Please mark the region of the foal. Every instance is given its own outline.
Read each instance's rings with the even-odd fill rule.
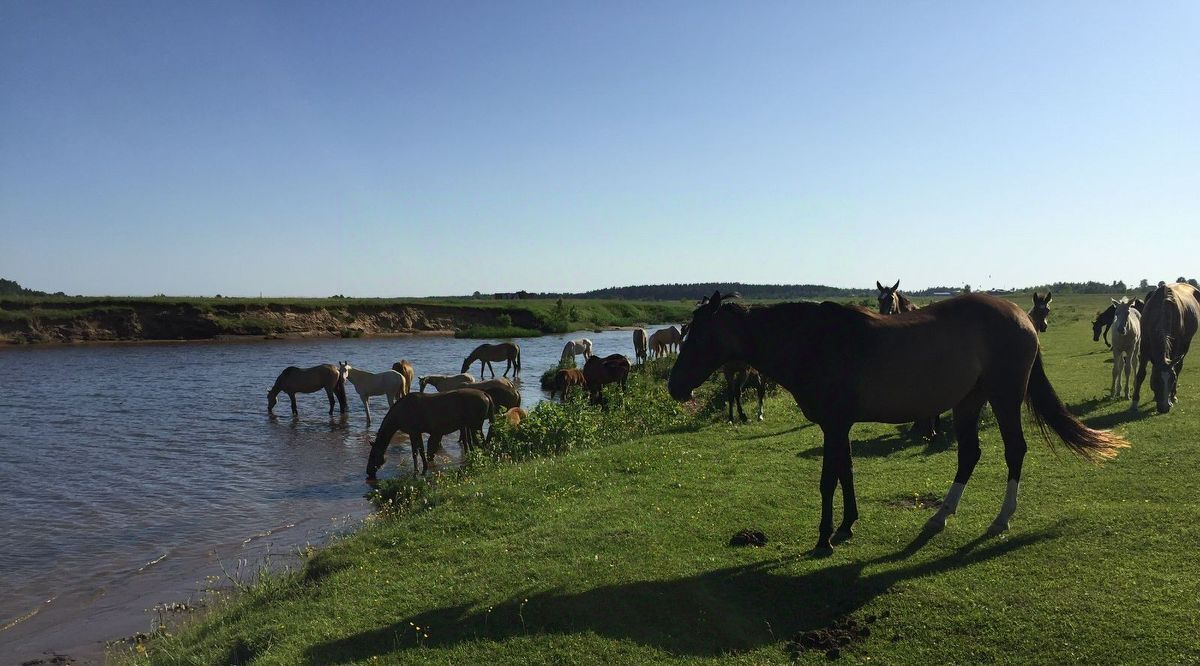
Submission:
[[[1113,357],[1111,395],[1116,398],[1121,390],[1121,376],[1124,375],[1124,392],[1122,397],[1129,398],[1130,392],[1129,380],[1132,369],[1137,365],[1141,344],[1141,314],[1128,299],[1123,297],[1119,302],[1113,299],[1115,311],[1112,327],[1112,341],[1111,346]]]

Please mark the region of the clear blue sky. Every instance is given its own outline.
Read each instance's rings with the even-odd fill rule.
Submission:
[[[734,2],[334,3],[4,1],[0,15],[0,275],[34,288],[88,294],[436,295],[518,290],[579,290],[612,285],[716,280],[861,286],[900,279],[903,285],[1020,286],[1059,280],[1169,279],[1200,274],[1200,6],[1197,2]]]

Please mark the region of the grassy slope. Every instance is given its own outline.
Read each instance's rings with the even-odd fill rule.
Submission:
[[[1126,417],[1126,401],[1103,401],[1110,367],[1102,344],[1091,342],[1088,321],[1099,300],[1060,301],[1043,342],[1049,374],[1061,396],[1093,425],[1117,427],[1134,445],[1101,470],[1032,440],[1014,529],[998,539],[981,539],[1003,496],[1005,471],[995,425],[983,432],[984,456],[951,527],[925,544],[913,543],[929,511],[890,505],[915,493],[943,493],[955,471],[954,445],[924,445],[885,425],[856,425],[856,476],[862,516],[856,536],[828,559],[810,558],[818,515],[819,429],[807,424],[783,394],[768,404],[766,423],[735,427],[715,424],[695,433],[659,436],[485,471],[439,492],[439,505],[407,518],[380,521],[316,557],[305,581],[272,582],[151,651],[163,663],[375,663],[562,663],[700,661],[722,656],[735,663],[788,663],[785,641],[796,631],[821,627],[842,614],[890,613],[844,661],[884,663],[1193,663],[1200,658],[1200,574],[1195,547],[1200,541],[1200,451],[1200,379],[1183,380],[1180,405],[1168,416]],[[745,527],[761,528],[772,540],[761,550],[728,547],[729,534]],[[802,662],[824,663],[824,654],[806,653]]]

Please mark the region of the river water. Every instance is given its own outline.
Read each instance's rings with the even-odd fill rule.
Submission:
[[[294,420],[285,394],[271,417],[266,414],[266,393],[282,368],[345,361],[377,373],[403,357],[413,362],[418,374],[454,374],[477,341],[428,336],[347,340],[329,339],[12,348],[0,350],[0,373],[7,381],[0,398],[0,665],[64,654],[81,661],[103,661],[104,642],[150,629],[158,615],[156,604],[200,599],[202,590],[228,584],[229,577],[246,579],[260,564],[295,561],[297,550],[355,526],[369,513],[363,472],[372,435],[356,393],[347,385],[350,414],[329,416],[325,392],[297,396],[300,417]],[[546,399],[537,382],[543,370],[556,364],[566,339],[588,336],[597,353],[634,355],[629,330],[522,339],[522,388],[525,408]],[[397,461],[411,461],[398,437],[382,477],[398,474]],[[386,398],[371,400],[376,427],[387,410]]]

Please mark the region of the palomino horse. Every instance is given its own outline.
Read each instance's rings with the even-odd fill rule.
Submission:
[[[286,393],[290,398],[293,415],[298,415],[295,393],[312,393],[324,388],[329,401],[331,415],[333,414],[335,395],[340,406],[341,413],[345,414],[347,410],[347,399],[344,387],[345,378],[338,368],[329,363],[304,369],[290,365],[282,371],[268,393],[268,413],[272,412],[280,392]]]
[[[586,338],[568,341],[564,346],[561,358],[564,360],[571,357],[572,361],[576,355],[583,354],[585,362],[592,354],[592,342]]]
[[[633,342],[635,353],[635,360],[639,363],[645,363],[647,359],[648,343],[648,336],[646,330],[642,328],[636,328],[633,332]]]
[[[680,329],[673,325],[665,329],[661,329],[651,334],[648,340],[652,357],[661,357],[678,350],[679,345],[682,343],[683,335]]]
[[[758,410],[757,417],[759,421],[763,420],[763,404],[765,396],[765,384],[760,373],[748,364],[740,361],[729,361],[722,368],[727,385],[728,423],[733,423],[733,412],[735,403],[740,420],[747,423],[748,419],[744,412],[742,404],[742,394],[745,388],[749,386],[755,389],[758,397]]]
[[[1124,375],[1124,392],[1123,397],[1128,398],[1130,389],[1130,375],[1133,367],[1137,365],[1141,342],[1141,314],[1128,299],[1123,297],[1120,301],[1112,299],[1115,314],[1113,322],[1114,331],[1111,346],[1113,357],[1111,395],[1115,397],[1120,394],[1122,372]]]
[[[1028,313],[1028,317],[1033,323],[1038,332],[1047,332],[1047,326],[1048,316],[1050,312],[1049,305],[1052,300],[1052,295],[1049,290],[1043,298],[1035,291],[1033,295],[1033,306]]]
[[[394,370],[389,370],[379,373],[372,373],[353,367],[347,361],[339,362],[339,368],[343,375],[354,387],[363,404],[368,425],[371,421],[371,415],[369,407],[369,397],[379,395],[385,395],[389,406],[393,405],[397,399],[404,396],[409,390],[404,375]]]
[[[521,371],[521,357],[519,344],[509,342],[504,342],[495,344],[484,343],[475,348],[463,362],[460,372],[466,373],[473,362],[477,360],[481,363],[481,372],[480,376],[482,380],[485,368],[491,371],[494,379],[495,375],[491,362],[507,361],[506,367],[502,375],[506,377],[511,368],[515,377]]]
[[[404,375],[406,380],[406,392],[411,391],[412,387],[416,381],[415,370],[413,364],[405,359],[401,359],[400,361],[393,364],[392,369]]]
[[[912,311],[919,308],[897,290],[901,281],[897,280],[895,284],[889,288],[883,286],[878,280],[876,283],[878,291],[877,299],[878,301],[879,313],[886,315]]]
[[[1161,286],[1148,296],[1142,318],[1142,329],[1139,367],[1135,380],[1131,410],[1137,411],[1141,386],[1145,378],[1147,361],[1152,364],[1151,387],[1155,396],[1158,413],[1168,413],[1176,400],[1177,381],[1192,338],[1200,324],[1200,289],[1185,283],[1174,283]]]
[[[431,385],[439,392],[445,392],[457,389],[476,382],[475,378],[466,372],[455,375],[426,375],[418,378],[420,392],[424,394],[426,386]]]
[[[630,362],[623,354],[612,354],[602,359],[597,356],[590,357],[584,365],[583,371],[592,404],[603,404],[603,388],[606,384],[619,383],[622,389],[625,388],[630,368]]]
[[[718,292],[694,312],[691,329],[668,379],[668,390],[675,399],[683,401],[718,368],[732,360],[745,361],[790,392],[807,418],[821,427],[825,438],[820,486],[822,501],[817,552],[832,552],[834,491],[841,483],[845,513],[838,531],[839,539],[849,538],[858,515],[850,453],[850,428],[856,422],[902,423],[952,410],[958,441],[958,471],[942,506],[926,525],[929,530],[941,529],[957,509],[963,491],[980,456],[978,422],[982,405],[990,403],[1004,440],[1009,482],[1002,507],[988,532],[1005,531],[1014,512],[1026,443],[1022,430],[1021,403],[1027,401],[1039,423],[1059,435],[1071,450],[1093,461],[1108,459],[1127,443],[1111,433],[1090,429],[1073,416],[1058,398],[1044,372],[1036,333],[1026,314],[1010,302],[979,293],[944,300],[913,312],[888,317],[834,303],[786,303],[750,309],[726,302]]]
[[[482,429],[483,421],[491,418],[494,413],[493,403],[486,392],[464,389],[435,394],[411,393],[398,400],[389,410],[379,428],[372,444],[366,472],[368,481],[375,481],[377,470],[385,463],[385,454],[393,436],[398,431],[406,433],[411,443],[414,473],[416,473],[418,456],[421,460],[421,474],[428,470],[426,451],[422,441],[422,433],[428,434],[430,454],[437,449],[440,439],[448,434],[464,430],[465,436],[462,442],[464,457],[473,443],[475,431]]]

